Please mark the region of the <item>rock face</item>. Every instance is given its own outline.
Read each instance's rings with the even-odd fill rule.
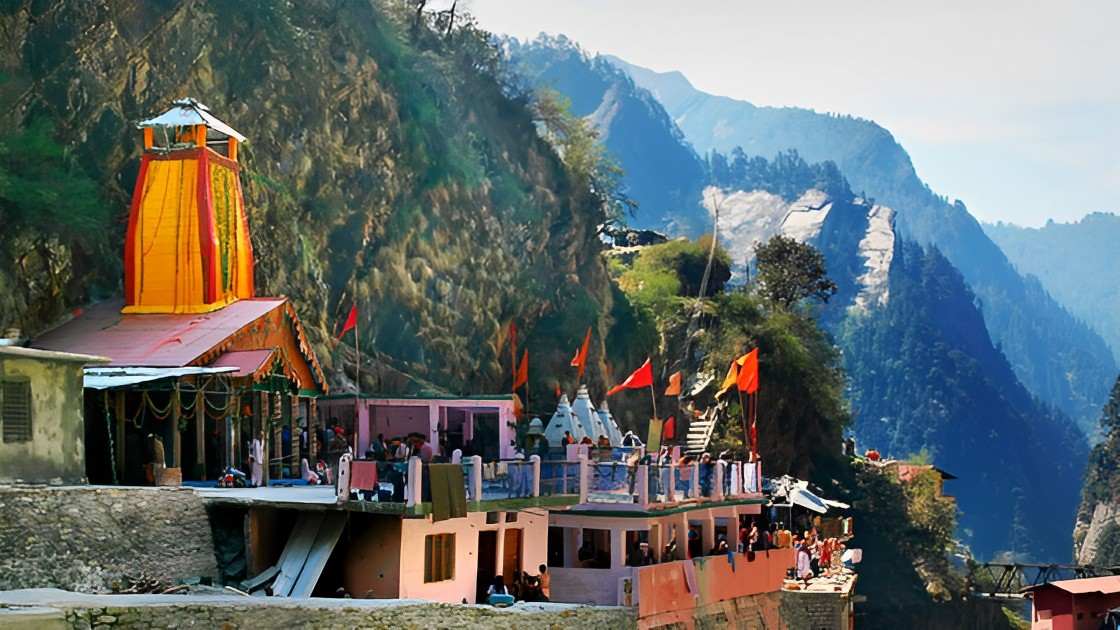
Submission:
[[[56,123],[58,140],[102,185],[105,199],[122,222],[137,169],[141,140],[131,123],[183,96],[194,96],[250,138],[240,158],[257,266],[258,293],[291,295],[334,383],[347,383],[352,357],[333,341],[333,331],[356,298],[360,313],[361,344],[370,363],[361,373],[369,390],[406,391],[437,387],[463,391],[497,391],[505,374],[497,348],[509,319],[529,333],[534,323],[550,317],[551,335],[569,333],[564,303],[578,301],[586,317],[570,326],[573,345],[595,314],[610,311],[610,292],[595,233],[603,212],[572,187],[558,155],[538,136],[527,107],[506,97],[481,35],[465,28],[445,40],[398,5],[352,2],[241,3],[172,1],[141,5],[112,0],[84,2],[14,2],[0,11],[0,70],[7,79],[4,94],[17,94],[4,116],[5,125],[18,127],[44,117]],[[18,324],[31,334],[71,307],[96,296],[64,269],[49,277],[72,288],[68,293],[53,285],[37,288],[0,316],[0,325]],[[31,234],[34,246],[4,253],[4,271],[20,263],[30,272],[0,280],[38,287],[41,266],[69,266],[75,253],[53,242],[50,234]],[[119,292],[118,259],[125,226],[116,222],[102,227],[113,234],[111,253],[90,262],[111,283],[106,292]],[[599,347],[592,349],[591,375],[598,378]]]
[[[170,585],[183,578],[200,577],[219,578],[211,526],[205,506],[192,490],[159,488],[54,488],[38,486],[0,486],[0,543],[6,551],[0,557],[0,590],[50,587],[87,592],[108,592],[115,586],[127,586],[126,576],[156,580]]]
[[[1101,412],[1099,429],[1103,439],[1094,447],[1089,455],[1075,528],[1073,533],[1074,555],[1079,563],[1103,566],[1120,566],[1120,378],[1112,388],[1109,400]]]

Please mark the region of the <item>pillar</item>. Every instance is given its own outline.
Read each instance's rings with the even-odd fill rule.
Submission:
[[[664,526],[660,521],[651,524],[649,532],[649,541],[650,547],[656,561],[660,563],[662,556],[664,543],[662,543]]]
[[[206,480],[206,459],[205,454],[206,438],[205,415],[205,396],[200,384],[198,390],[195,395],[195,423],[196,445],[196,464],[199,471],[200,479]]]
[[[474,501],[480,501],[482,500],[483,458],[479,455],[474,455],[470,457],[471,463],[471,495]]]
[[[115,460],[116,472],[118,483],[125,484],[125,469],[125,392],[119,390],[114,393],[114,404],[115,426],[114,441],[116,450],[115,454]]]
[[[408,476],[405,490],[406,496],[406,506],[411,507],[422,503],[422,464],[420,458],[416,456],[411,456],[408,461]]]
[[[715,545],[715,520],[710,510],[705,510],[700,512],[701,528],[701,537],[702,553],[707,554]],[[731,542],[729,539],[728,543],[730,546]]]
[[[712,499],[717,501],[723,499],[723,488],[725,472],[726,462],[721,461],[717,461],[715,466],[713,478]]]
[[[529,457],[531,465],[531,473],[532,477],[531,484],[531,497],[540,497],[541,465],[541,459],[539,455],[534,454]]]
[[[625,558],[626,560],[625,537],[626,530],[617,527],[610,530],[611,564],[610,569],[615,570],[620,569],[626,565]]]
[[[309,456],[309,463],[313,468],[318,459],[318,443],[317,436],[319,432],[319,421],[317,405],[317,399],[313,398],[309,400],[308,434]]]
[[[690,491],[690,498],[696,498],[700,497],[700,485],[699,462],[692,462],[690,469],[691,478]]]
[[[168,466],[173,467],[182,468],[181,453],[181,443],[180,420],[181,416],[180,393],[177,381],[171,395],[171,403],[172,407],[171,422],[171,437],[172,441],[171,448],[173,463]]]
[[[638,466],[636,477],[638,504],[644,508],[649,502],[649,465],[643,464]]]
[[[687,512],[682,512],[673,516],[672,524],[675,528],[674,539],[676,543],[677,553],[676,559],[688,559],[688,519]]]
[[[585,455],[581,454],[579,461],[579,497],[578,504],[586,504],[588,500],[589,484],[589,464]]]

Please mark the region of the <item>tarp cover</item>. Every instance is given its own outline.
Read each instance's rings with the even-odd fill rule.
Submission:
[[[192,375],[227,373],[236,371],[236,367],[190,367],[168,368],[134,367],[119,367],[115,368],[89,368],[84,371],[83,387],[87,389],[100,390],[126,386],[168,378],[175,378]]]
[[[244,142],[246,138],[227,124],[212,115],[208,107],[191,98],[174,101],[172,108],[155,117],[137,123],[138,128],[165,126],[169,127],[180,126],[190,126],[203,124],[240,142]]]

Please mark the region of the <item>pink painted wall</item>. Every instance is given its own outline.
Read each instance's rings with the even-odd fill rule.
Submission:
[[[497,566],[501,570],[504,553],[505,530],[510,529],[522,529],[522,569],[534,575],[538,573],[537,566],[547,563],[547,542],[548,520],[547,511],[517,512],[517,522],[505,522],[505,513],[496,524],[487,524],[485,512],[471,512],[465,517],[433,523],[429,518],[406,518],[401,520],[400,584],[399,597],[453,603],[460,603],[464,598],[470,603],[475,603],[477,568],[478,535],[480,531],[498,531]],[[425,536],[440,533],[455,533],[455,567],[452,579],[433,583],[424,583],[424,560]]]

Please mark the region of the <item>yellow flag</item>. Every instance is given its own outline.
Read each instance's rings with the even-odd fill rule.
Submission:
[[[733,361],[730,365],[726,376],[724,380],[721,384],[720,388],[716,395],[718,399],[732,389],[736,387],[738,379],[738,361]]]

